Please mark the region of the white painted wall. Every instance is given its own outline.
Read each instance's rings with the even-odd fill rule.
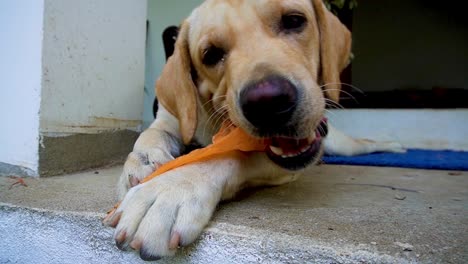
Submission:
[[[438,110],[427,109],[413,110],[371,109],[355,109],[351,110],[331,110],[327,115],[331,123],[337,128],[349,135],[360,138],[366,138],[384,141],[389,140],[398,142],[407,148],[446,150],[447,149],[468,151],[468,109]]]
[[[30,176],[37,176],[39,160],[38,156],[41,136],[67,135],[77,133],[96,133],[121,129],[139,130],[141,127],[143,106],[147,1],[143,0],[79,0],[20,0],[16,1],[0,1],[0,59],[0,117],[3,125],[0,131],[0,163],[5,163],[26,168]]]
[[[148,17],[149,25],[146,55],[145,95],[144,108],[144,128],[148,127],[154,119],[152,110],[155,94],[154,87],[155,83],[161,72],[163,67],[166,63],[164,49],[162,39],[162,34],[165,28],[174,25],[178,26],[191,12],[195,7],[201,4],[204,0],[186,0],[182,1],[164,0],[148,0]]]
[[[117,129],[139,130],[141,125],[143,106],[147,1],[143,0],[59,0],[45,0],[43,68],[43,80],[40,127],[41,133],[47,135],[60,135],[66,133],[95,133]]]
[[[21,0],[19,1],[0,1],[0,94],[0,118],[2,125],[0,131],[0,162],[23,167],[29,170],[30,176],[36,176],[38,169],[39,114],[41,83],[41,57],[43,33],[43,16],[44,4],[43,0]]]

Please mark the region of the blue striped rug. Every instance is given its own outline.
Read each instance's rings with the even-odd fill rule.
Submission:
[[[351,157],[337,156],[324,156],[323,160],[325,164],[357,165],[372,166],[398,167],[409,168],[429,169],[452,170],[464,170],[468,171],[468,152],[460,151],[440,151],[430,150],[410,149],[405,153],[375,153]]]

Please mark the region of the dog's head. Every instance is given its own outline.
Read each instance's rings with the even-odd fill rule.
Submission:
[[[270,159],[284,168],[293,169],[303,167],[318,158],[320,150],[320,137],[327,133],[323,118],[326,100],[338,101],[340,89],[339,74],[348,63],[351,43],[350,32],[325,7],[321,0],[261,0],[257,1],[239,0],[208,0],[195,10],[187,20],[182,24],[173,56],[169,59],[157,84],[157,98],[179,121],[183,142],[188,143],[194,135],[197,125],[197,109],[202,106],[215,117],[211,120],[227,119],[256,137],[270,138],[272,142],[268,152]]]

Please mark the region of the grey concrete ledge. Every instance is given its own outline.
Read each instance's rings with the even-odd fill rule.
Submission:
[[[135,142],[140,133],[129,130],[117,130],[115,131],[108,131],[95,134],[75,134],[64,136],[52,136],[42,135],[39,151],[39,175],[42,177],[59,175],[94,168],[111,164],[122,163],[133,148]]]
[[[133,252],[123,252],[118,250],[112,241],[113,229],[102,226],[101,221],[105,214],[52,211],[19,207],[6,204],[0,204],[0,229],[2,236],[0,243],[0,263],[74,263],[145,263]],[[157,263],[410,263],[408,260],[377,253],[372,248],[356,247],[337,248],[302,236],[293,236],[225,223],[212,223],[205,231],[200,239],[193,246],[183,249],[174,257],[163,260]]]

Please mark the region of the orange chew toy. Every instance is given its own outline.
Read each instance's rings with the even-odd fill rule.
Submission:
[[[259,151],[266,151],[267,143],[265,139],[260,139],[252,137],[240,128],[232,126],[231,124],[226,122],[222,126],[220,130],[213,138],[213,143],[204,148],[195,150],[185,155],[179,157],[163,165],[154,172],[142,180],[142,183],[146,182],[158,176],[163,173],[178,167],[188,164],[212,159],[220,156],[232,154],[231,152],[240,151],[244,152]]]
[[[204,148],[195,150],[187,154],[168,162],[160,167],[155,171],[143,179],[141,183],[146,182],[168,171],[187,164],[203,161],[226,155],[233,154],[237,151],[245,152],[260,151],[265,151],[268,145],[267,140],[255,138],[249,135],[240,128],[236,127],[229,123],[225,122],[218,133],[213,138],[213,143]],[[107,212],[107,215],[103,221],[107,221],[117,209],[121,203],[119,201],[112,209]]]

